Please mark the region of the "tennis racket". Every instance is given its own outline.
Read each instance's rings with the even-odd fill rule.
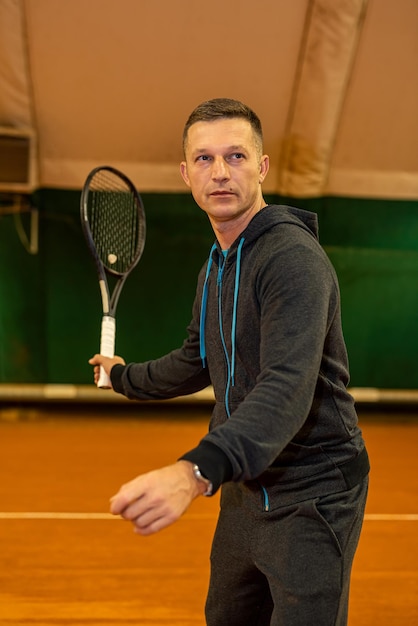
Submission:
[[[103,311],[101,327],[100,354],[109,357],[114,357],[116,326],[115,316],[119,297],[125,281],[140,259],[144,248],[146,232],[145,213],[141,197],[128,177],[113,167],[101,166],[92,170],[87,177],[82,190],[80,206],[82,228],[90,251],[94,259],[98,275]],[[97,385],[100,388],[110,388],[112,383],[102,367]],[[110,295],[109,280],[114,286]]]

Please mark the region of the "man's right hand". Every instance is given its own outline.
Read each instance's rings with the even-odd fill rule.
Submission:
[[[106,357],[100,354],[96,354],[89,360],[89,364],[94,366],[94,381],[96,385],[98,381],[100,374],[100,367],[104,367],[103,368],[110,379],[110,372],[114,365],[119,364],[125,365],[126,364],[123,358],[118,356],[110,357]]]

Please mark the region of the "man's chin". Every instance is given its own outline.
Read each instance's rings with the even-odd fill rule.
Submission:
[[[207,205],[208,212],[210,211],[219,215],[220,217],[223,213],[227,217],[231,214],[231,210],[234,213],[237,209],[237,198],[233,194],[228,196],[221,196],[211,197]]]
[[[224,221],[228,221],[235,218],[237,216],[237,212],[231,209],[232,208],[227,209],[224,207],[219,208],[219,207],[215,208],[211,207],[211,209],[206,211],[207,215],[211,218],[215,220],[220,222]]]

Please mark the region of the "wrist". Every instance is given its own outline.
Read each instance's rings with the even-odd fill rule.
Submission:
[[[193,481],[198,491],[199,495],[207,496],[211,496],[213,493],[213,486],[211,481],[202,474],[198,465],[190,461],[186,460],[181,460],[188,465],[191,471]]]

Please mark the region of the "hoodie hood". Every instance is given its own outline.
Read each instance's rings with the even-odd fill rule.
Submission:
[[[231,247],[231,251],[237,246],[242,236],[249,243],[258,238],[268,230],[280,224],[293,224],[301,228],[309,233],[318,240],[318,235],[319,231],[317,214],[301,209],[284,205],[268,205],[256,214],[238,239]]]

